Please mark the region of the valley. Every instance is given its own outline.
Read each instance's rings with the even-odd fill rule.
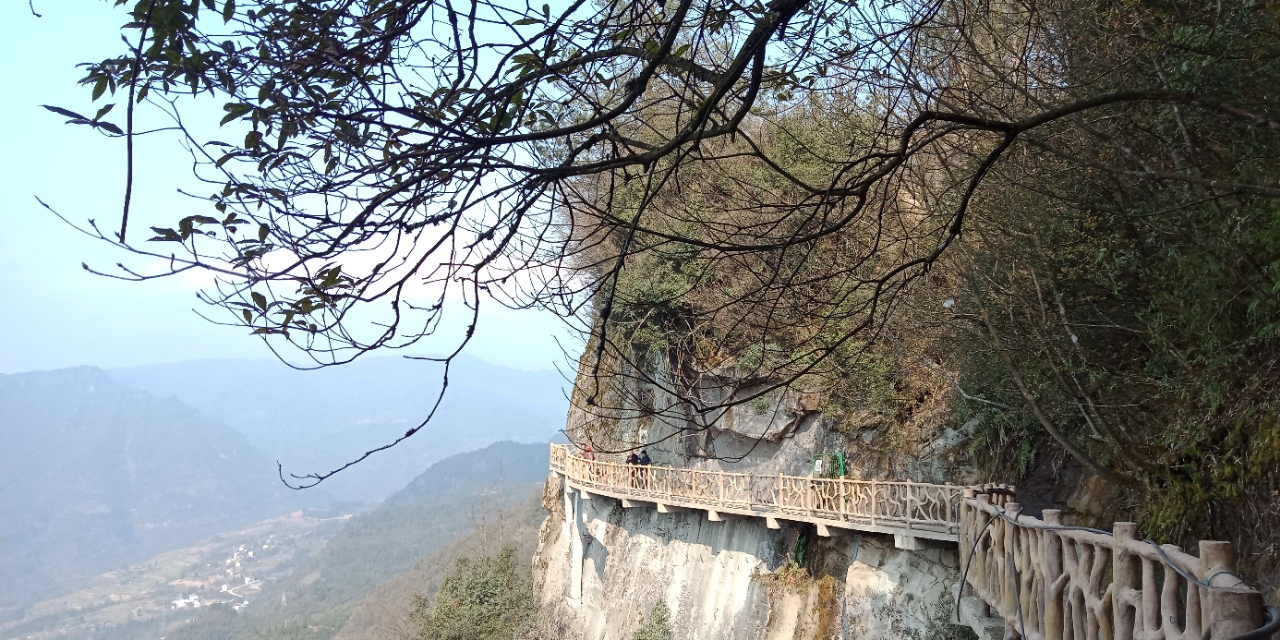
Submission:
[[[265,585],[277,582],[302,560],[311,556],[351,518],[351,514],[329,514],[319,509],[269,519],[239,530],[217,535],[186,548],[168,552],[91,578],[77,591],[25,607],[22,617],[0,624],[0,638],[78,638],[161,637],[168,628],[189,623],[204,610],[215,608],[241,611],[256,605]]]

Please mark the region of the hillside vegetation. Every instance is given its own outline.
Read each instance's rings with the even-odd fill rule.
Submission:
[[[507,523],[495,528],[495,520],[511,507],[528,502],[541,488],[549,465],[548,446],[504,442],[473,452],[453,456],[435,464],[371,512],[355,517],[314,555],[297,565],[288,576],[266,587],[258,598],[262,604],[240,613],[223,609],[202,613],[192,624],[168,630],[168,637],[183,640],[288,640],[292,639],[329,640],[342,630],[354,611],[388,607],[372,601],[362,602],[371,593],[386,593],[377,586],[401,573],[419,567],[410,577],[430,573],[445,560],[424,560],[458,540],[479,536],[481,550],[487,535],[505,539]],[[512,540],[528,528],[537,515],[525,507],[510,525]],[[404,612],[410,610],[406,599],[415,591],[429,591],[432,577],[417,585],[398,578],[410,591],[399,593]],[[350,632],[357,635],[363,627],[375,626],[366,619]],[[532,551],[525,541],[523,548]]]
[[[459,561],[470,562],[480,558],[498,556],[504,548],[511,548],[510,562],[499,567],[506,578],[519,578],[514,586],[525,590],[531,602],[535,597],[528,583],[533,556],[538,544],[539,529],[547,515],[536,496],[482,521],[454,542],[419,561],[411,568],[374,587],[353,609],[352,614],[333,640],[414,640],[420,633],[421,618],[429,612],[439,612],[437,616],[446,616],[449,605],[441,606],[437,593],[448,575],[470,572],[469,565],[460,565]],[[535,607],[518,606],[517,627],[536,618]]]
[[[1183,544],[1199,539],[1234,540],[1252,581],[1279,583],[1280,455],[1280,209],[1277,200],[1279,129],[1266,105],[1280,76],[1280,13],[1255,3],[948,3],[914,3],[911,19],[883,19],[910,32],[897,41],[917,58],[873,61],[884,84],[858,92],[835,81],[757,104],[740,126],[741,137],[702,141],[695,153],[656,160],[654,181],[624,178],[621,171],[579,179],[562,213],[575,232],[571,255],[584,275],[605,282],[593,299],[597,327],[578,386],[577,407],[595,416],[599,438],[629,415],[665,415],[698,435],[729,406],[767,408],[778,389],[820,392],[822,414],[845,438],[846,455],[868,474],[887,477],[946,428],[969,424],[963,454],[973,473],[958,480],[1023,484],[1023,501],[1064,507],[1067,495],[1088,496],[1073,515],[1092,524],[1133,519],[1153,538]],[[950,115],[890,171],[898,131],[913,131],[899,101],[909,96]],[[619,134],[656,145],[684,107],[656,102]],[[1071,105],[1087,96],[1110,96],[1079,112],[1020,131],[1054,105]],[[831,76],[857,86],[874,87],[865,68],[842,68]],[[657,408],[636,387],[659,386],[678,401]],[[1125,99],[1136,86],[1183,97]]]

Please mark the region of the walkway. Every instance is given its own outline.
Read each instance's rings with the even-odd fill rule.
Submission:
[[[563,476],[570,487],[629,502],[654,504],[660,511],[675,508],[707,510],[714,520],[727,514],[765,518],[770,528],[779,528],[778,519],[816,524],[820,536],[830,535],[830,527],[898,535],[901,546],[913,544],[904,538],[921,538],[955,542],[959,540],[959,504],[964,487],[906,482],[864,481],[787,476],[765,476],[653,466],[644,467],[601,461],[589,461],[572,454],[570,445],[551,445],[551,470]]]
[[[1235,554],[1229,542],[1200,541],[1198,558],[1176,547],[1140,540],[1134,523],[1115,523],[1113,532],[1062,525],[1060,511],[1044,510],[1042,520],[1023,515],[1010,487],[991,485],[974,487],[913,483],[745,474],[651,466],[642,467],[580,458],[571,445],[552,445],[550,469],[565,480],[567,526],[579,524],[567,494],[600,495],[620,500],[624,507],[652,506],[661,512],[693,509],[706,511],[709,520],[718,521],[729,515],[764,518],[769,528],[779,529],[781,520],[812,523],[820,536],[831,536],[833,528],[893,534],[898,547],[913,549],[917,538],[959,543],[964,592],[958,617],[984,640],[1263,640],[1280,630],[1280,614],[1263,604],[1262,596],[1235,576]],[[574,566],[570,599],[580,597],[580,566]],[[576,565],[581,565],[581,539],[571,540]],[[1258,630],[1269,617],[1268,630]]]

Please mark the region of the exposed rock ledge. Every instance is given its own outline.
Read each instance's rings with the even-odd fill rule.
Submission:
[[[821,538],[795,524],[771,531],[760,518],[709,522],[702,511],[662,514],[650,508],[623,509],[616,500],[599,497],[586,501],[576,494],[563,501],[560,482],[552,477],[543,503],[553,512],[543,528],[540,547],[534,561],[535,579],[540,593],[566,637],[587,640],[628,640],[660,600],[671,610],[673,640],[733,640],[833,638],[867,640],[915,640],[927,636],[930,625],[945,624],[958,580],[954,544],[913,551],[895,549],[892,536],[840,532],[830,538]],[[808,538],[807,562],[813,577],[792,569],[786,554],[800,534]],[[586,541],[580,574],[572,567],[573,538]],[[571,599],[570,581],[581,575],[581,598]],[[579,515],[572,524],[565,519],[566,505]]]

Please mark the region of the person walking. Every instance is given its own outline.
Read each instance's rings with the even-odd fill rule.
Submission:
[[[650,465],[651,460],[646,450],[642,449],[636,464],[640,467],[637,471],[638,479],[638,483],[641,488],[647,488],[648,473],[646,467]]]
[[[628,483],[631,488],[638,488],[638,478],[639,470],[637,467],[639,463],[639,458],[633,450],[628,455],[625,461],[627,468]]]

